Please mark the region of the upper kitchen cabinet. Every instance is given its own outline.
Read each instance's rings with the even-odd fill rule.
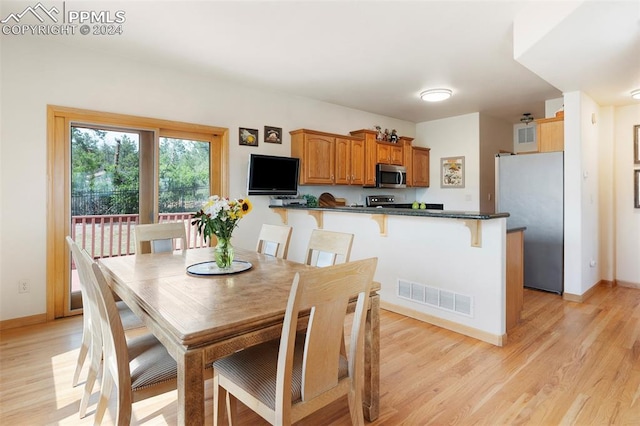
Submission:
[[[429,187],[430,161],[430,149],[421,147],[411,147],[411,186],[416,187]]]
[[[289,132],[292,136],[291,145],[291,156],[300,159],[300,171],[299,184],[304,185],[364,185],[365,143],[362,139],[304,129]]]
[[[375,186],[376,184],[377,145],[376,136],[376,131],[364,129],[350,132],[350,135],[364,140],[364,181],[363,186]]]
[[[429,171],[430,149],[423,147],[416,147],[412,146],[413,138],[405,137],[404,136],[399,138],[399,142],[398,143],[402,145],[404,153],[403,165],[406,169],[407,175],[407,186],[412,187],[429,187]]]
[[[335,184],[348,185],[364,185],[364,175],[365,145],[364,140],[360,139],[340,138],[335,138]]]
[[[334,184],[335,156],[335,137],[331,135],[302,129],[290,132],[292,136],[291,143],[291,156],[300,159],[300,169],[299,182],[301,185],[308,184],[325,184],[329,185]]]
[[[536,120],[537,129],[537,144],[539,152],[564,151],[564,115],[560,115],[556,117]]]
[[[377,150],[376,155],[377,159],[377,163],[397,165],[403,165],[403,148],[402,144],[395,143],[383,142],[377,141]]]

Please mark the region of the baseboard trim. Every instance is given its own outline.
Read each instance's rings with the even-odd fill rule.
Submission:
[[[0,321],[0,330],[6,330],[25,326],[43,323],[47,322],[47,318],[45,313],[31,316],[23,317]]]
[[[402,306],[383,301],[380,301],[380,308],[389,311],[393,312],[425,322],[454,332],[486,342],[500,347],[506,345],[507,341],[507,334],[497,335],[480,330],[431,315]]]
[[[624,287],[631,288],[640,289],[640,283],[636,283],[627,281],[619,280],[615,280],[615,284],[619,286]]]
[[[601,280],[594,285],[582,295],[578,295],[569,293],[563,293],[563,299],[567,301],[573,302],[582,303],[589,299],[599,287],[606,287],[611,288],[615,287],[618,283],[617,281]]]

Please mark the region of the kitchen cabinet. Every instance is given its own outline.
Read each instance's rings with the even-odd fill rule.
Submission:
[[[350,132],[350,135],[362,139],[364,142],[364,179],[363,186],[372,187],[376,185],[376,175],[377,153],[377,145],[376,136],[377,132],[372,130],[364,129]]]
[[[388,164],[397,165],[403,165],[403,147],[401,144],[385,142],[380,142],[378,141],[376,145],[376,163]]]
[[[416,187],[429,187],[430,181],[429,179],[430,175],[430,149],[422,147],[410,147],[411,155],[411,186]]]
[[[299,185],[364,185],[365,141],[359,138],[344,136],[304,129],[291,131],[291,156],[300,159],[300,168]]]
[[[557,117],[536,120],[537,146],[539,152],[543,152],[564,151],[564,115],[556,116]]]
[[[365,142],[361,139],[335,138],[335,184],[350,185],[364,185]]]
[[[516,230],[508,230],[506,238],[506,331],[508,332],[519,323],[523,304],[524,282],[524,229],[518,229]]]

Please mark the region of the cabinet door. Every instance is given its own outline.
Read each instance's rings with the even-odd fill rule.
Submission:
[[[398,165],[403,165],[403,149],[401,145],[396,145],[398,146],[390,146],[390,160],[391,164]]]
[[[335,138],[321,135],[306,134],[305,137],[304,163],[302,172],[304,179],[301,183],[312,184],[334,184]]]
[[[391,149],[390,145],[379,143],[377,143],[377,163],[387,164],[391,164]]]
[[[351,150],[351,176],[350,183],[353,185],[358,185],[363,186],[365,183],[365,144],[364,140],[352,140],[350,144]]]
[[[365,169],[365,177],[364,186],[376,186],[376,174],[377,154],[377,143],[374,135],[366,134],[365,137],[365,161],[364,165]]]
[[[351,172],[351,144],[349,139],[339,138],[335,138],[335,184],[346,185],[350,184]]]
[[[543,152],[564,151],[564,120],[553,120],[555,121],[550,121],[538,123],[537,131],[538,147],[539,152]]]
[[[429,179],[430,167],[429,165],[430,153],[429,149],[419,148],[414,147],[412,150],[412,164],[411,168],[412,178],[412,185],[415,187],[429,187]]]

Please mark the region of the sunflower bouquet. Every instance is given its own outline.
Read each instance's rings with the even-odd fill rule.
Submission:
[[[212,195],[201,209],[193,215],[192,225],[197,227],[198,233],[204,237],[205,242],[211,242],[211,235],[215,235],[217,239],[217,244],[215,250],[215,261],[219,268],[230,268],[233,260],[234,254],[230,241],[233,231],[238,224],[239,220],[251,211],[252,205],[248,199],[234,199],[224,198],[217,195]]]
[[[192,225],[196,226],[199,234],[203,235],[205,241],[210,240],[211,236],[215,235],[218,239],[229,240],[240,219],[251,211],[252,205],[248,199],[234,199],[224,198],[213,194],[203,206],[201,210],[195,213],[193,217]]]

